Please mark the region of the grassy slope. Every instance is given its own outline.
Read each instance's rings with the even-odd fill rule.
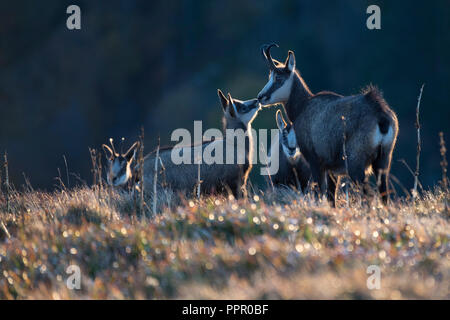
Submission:
[[[8,238],[0,228],[0,298],[43,298],[47,299],[86,298],[158,298],[385,298],[449,298],[450,262],[449,192],[438,190],[426,193],[415,203],[400,199],[387,208],[377,204],[361,205],[356,197],[350,207],[330,208],[327,203],[302,198],[290,192],[262,196],[247,203],[225,198],[206,198],[199,202],[192,200],[152,218],[133,219],[133,203],[129,196],[115,193],[97,193],[88,187],[59,191],[52,194],[31,191],[13,194],[10,202],[12,214],[7,214],[5,200],[0,201],[1,217],[12,236]],[[71,264],[79,265],[82,275],[81,290],[69,290],[66,286],[66,268]],[[381,267],[381,290],[368,290],[366,268],[373,263]]]

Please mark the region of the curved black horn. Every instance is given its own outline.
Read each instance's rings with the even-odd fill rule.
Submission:
[[[120,154],[124,155],[122,154],[124,154],[123,151],[123,146],[125,138],[123,136],[121,139],[120,150]]]
[[[115,156],[117,156],[118,155],[115,149],[114,142],[113,144],[113,140],[114,139],[110,138],[110,143]]]
[[[270,49],[275,46],[275,47],[279,47],[279,45],[275,43],[270,43],[272,44],[266,44],[262,46],[262,53],[264,57],[268,63],[269,67],[271,70],[275,69],[275,65],[272,58],[270,53]]]

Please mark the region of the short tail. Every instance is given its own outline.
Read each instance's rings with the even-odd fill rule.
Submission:
[[[371,85],[368,85],[362,92],[368,104],[372,106],[377,112],[382,113],[386,112],[390,109],[386,101],[384,100],[382,92],[375,86]]]
[[[385,146],[389,146],[395,143],[396,138],[398,129],[398,123],[397,118],[395,114],[390,108],[386,101],[385,101],[381,92],[377,87],[371,85],[363,90],[363,94],[366,100],[374,109],[377,115],[378,120],[377,127],[375,131],[374,140],[374,144],[379,145]]]

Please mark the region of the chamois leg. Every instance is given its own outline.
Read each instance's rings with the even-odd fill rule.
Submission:
[[[388,182],[391,161],[391,157],[392,151],[381,148],[380,149],[379,153],[372,165],[373,170],[376,177],[380,195],[381,195],[384,204],[387,204],[389,197],[389,188],[388,190],[389,180]]]
[[[230,186],[230,188],[235,199],[239,199],[242,198],[242,185],[243,184],[239,183],[239,178],[237,182],[232,184],[232,186]]]
[[[246,195],[246,188],[247,188],[245,179],[244,178],[244,169],[242,168],[240,168],[239,172],[238,177],[235,184],[234,184],[232,189],[233,191],[233,195],[235,198],[236,199],[240,199],[245,197]]]
[[[364,195],[368,196],[370,188],[365,174],[365,167],[361,165],[358,163],[353,163],[349,162],[349,176],[352,181],[357,187],[359,191],[363,191]]]
[[[324,179],[326,171],[321,170],[318,165],[314,164],[316,163],[312,161],[310,162],[311,174],[311,182],[313,183],[317,183],[319,189],[318,192],[313,193],[317,196],[324,193],[326,190],[326,179]],[[316,191],[316,188],[314,188],[314,191]]]
[[[364,187],[366,182],[366,177],[365,168],[364,166],[359,159],[355,159],[353,162],[350,158],[348,161],[348,174],[353,183],[359,188],[359,187],[363,187],[362,192],[363,190],[366,194],[366,191]]]
[[[320,172],[319,187],[321,196],[326,195],[328,200],[333,202],[334,204],[334,196],[331,196],[331,193],[329,193],[330,187],[329,183],[331,182],[329,178],[328,180],[328,171],[323,169],[321,169]]]
[[[336,207],[337,193],[338,187],[340,183],[340,177],[332,174],[329,171],[327,175],[328,177],[328,184],[327,197],[334,207]]]

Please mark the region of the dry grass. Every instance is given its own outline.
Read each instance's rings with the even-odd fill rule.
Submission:
[[[179,206],[171,208],[152,218],[145,216],[135,219],[133,197],[127,193],[99,191],[84,187],[49,193],[29,191],[22,193],[15,191],[8,196],[11,213],[7,214],[5,198],[0,200],[0,214],[12,238],[8,238],[0,228],[0,299],[106,299],[134,299],[199,298],[214,299],[293,298],[346,299],[449,298],[450,266],[449,190],[436,189],[420,195],[416,201],[397,199],[387,208],[374,201],[369,203],[351,194],[349,207],[330,208],[326,201],[317,201],[310,197],[303,197],[291,190],[280,190],[254,198],[246,202],[222,197],[181,200]],[[368,290],[366,268],[373,264],[381,267],[381,290]],[[81,290],[69,290],[66,285],[68,265],[78,265],[81,270]]]

